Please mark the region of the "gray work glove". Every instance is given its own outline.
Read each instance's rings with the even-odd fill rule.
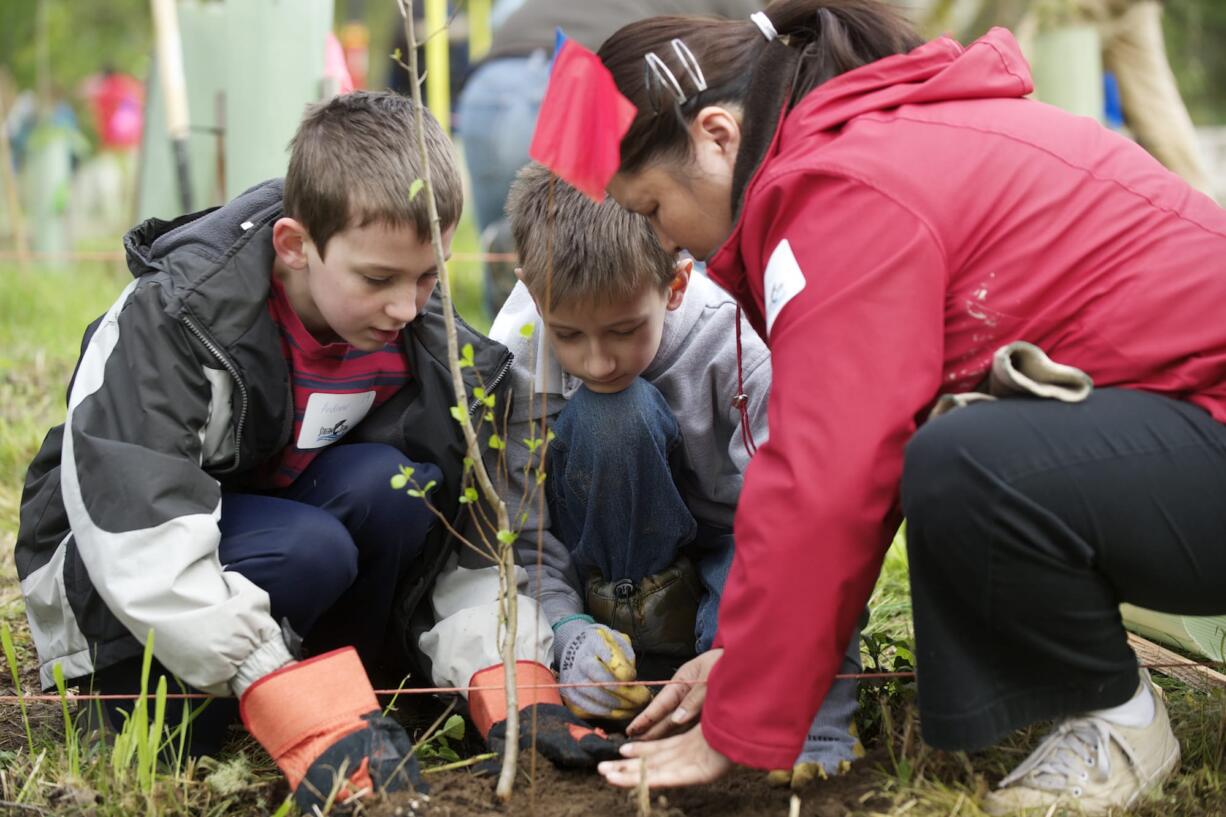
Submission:
[[[566,617],[555,628],[555,656],[557,661],[559,682],[563,684],[576,683],[582,684],[632,681],[636,679],[635,655],[628,638],[622,633],[593,622],[589,615]],[[575,715],[587,719],[629,720],[652,699],[649,690],[641,684],[604,687],[563,687],[560,691],[563,701]]]

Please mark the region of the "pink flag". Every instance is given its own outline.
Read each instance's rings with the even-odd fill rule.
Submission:
[[[563,39],[555,54],[548,86],[540,110],[530,150],[530,157],[597,202],[604,198],[606,186],[620,165],[620,143],[636,114],[635,106],[618,90],[610,73],[596,55],[573,40]]]

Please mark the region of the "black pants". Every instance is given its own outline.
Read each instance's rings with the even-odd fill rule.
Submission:
[[[1009,732],[1033,722],[1121,704],[1137,690],[1137,662],[1127,642],[1117,605],[1123,602],[1183,615],[1226,614],[1226,428],[1197,406],[1146,393],[1119,389],[1096,391],[1086,402],[1072,405],[1037,399],[1013,399],[962,408],[921,427],[907,448],[901,497],[907,521],[921,719],[924,738],[938,748],[971,750],[989,746]]]

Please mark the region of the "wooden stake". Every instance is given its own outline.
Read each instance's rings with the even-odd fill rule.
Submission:
[[[1168,676],[1179,680],[1198,690],[1206,691],[1218,688],[1226,688],[1226,676],[1206,666],[1198,664],[1187,658],[1133,633],[1128,633],[1129,644],[1136,654],[1141,664],[1174,665],[1178,666],[1155,666],[1154,670]]]

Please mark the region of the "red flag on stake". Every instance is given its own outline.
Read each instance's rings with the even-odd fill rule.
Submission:
[[[620,143],[636,114],[635,106],[619,92],[611,75],[595,54],[576,42],[559,36],[560,43],[555,53],[549,81],[541,106],[530,150],[530,157],[597,202],[604,198],[606,185],[616,172],[620,162]]]

